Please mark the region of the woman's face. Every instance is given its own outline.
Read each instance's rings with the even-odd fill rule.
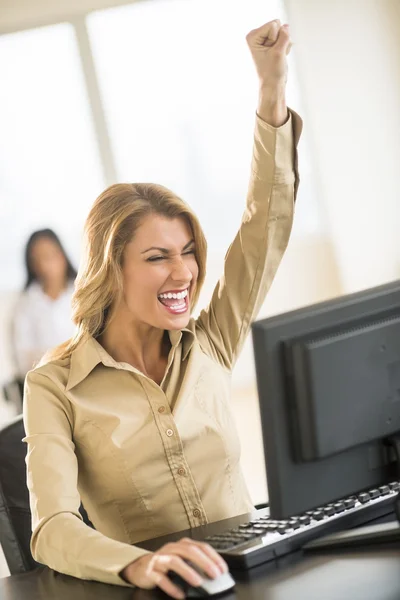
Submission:
[[[67,271],[67,263],[63,254],[59,247],[53,240],[44,237],[36,240],[31,248],[30,259],[31,267],[38,279],[46,284],[57,283],[65,280]]]
[[[183,218],[168,219],[159,215],[148,215],[136,232],[133,239],[124,249],[122,272],[123,272],[124,300],[125,307],[134,320],[150,326],[166,330],[177,330],[186,327],[190,317],[190,302],[195,291],[198,274],[198,267],[194,252],[194,242],[191,229]]]

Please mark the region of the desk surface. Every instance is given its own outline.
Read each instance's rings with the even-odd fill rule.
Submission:
[[[363,551],[340,552],[336,551],[323,554],[306,554],[298,553],[284,557],[278,561],[261,565],[245,572],[231,571],[238,584],[233,592],[223,596],[224,600],[400,600],[400,548],[398,549],[370,549]],[[165,595],[158,590],[146,591],[85,581],[59,574],[45,567],[32,572],[0,579],[0,600],[134,600],[167,599]],[[187,532],[153,540],[142,545],[151,548],[158,547],[168,539],[175,539],[184,535],[199,539],[206,534],[228,525],[233,526],[239,521],[248,520],[248,514],[240,517]]]

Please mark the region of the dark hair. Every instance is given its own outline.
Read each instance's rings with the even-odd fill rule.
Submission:
[[[56,244],[63,255],[67,265],[67,270],[66,277],[69,282],[75,280],[77,273],[70,261],[62,245],[60,240],[54,231],[48,228],[44,229],[33,232],[29,238],[25,248],[25,260],[26,274],[27,276],[24,288],[25,290],[30,286],[32,282],[37,281],[37,277],[32,268],[31,263],[31,254],[33,245],[40,239],[48,239]]]

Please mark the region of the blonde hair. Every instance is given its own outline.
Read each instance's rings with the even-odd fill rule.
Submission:
[[[123,289],[121,268],[124,250],[127,244],[133,239],[135,232],[148,215],[155,214],[171,219],[182,218],[190,227],[195,245],[195,255],[198,266],[198,277],[195,291],[191,304],[191,311],[198,299],[205,276],[207,249],[206,241],[197,217],[188,205],[167,188],[156,184],[138,183],[136,184],[114,184],[107,188],[96,200],[88,216],[85,226],[86,248],[79,268],[72,300],[73,320],[77,327],[75,335],[68,341],[52,350],[43,357],[40,364],[69,357],[82,340],[89,336],[96,337],[103,331],[112,316],[110,309],[117,304],[121,297]]]

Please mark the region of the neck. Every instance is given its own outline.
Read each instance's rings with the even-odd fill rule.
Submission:
[[[98,339],[99,342],[116,362],[125,362],[133,366],[146,375],[154,379],[158,377],[153,375],[158,372],[164,364],[167,358],[170,347],[169,337],[166,331],[140,323],[129,320],[125,316],[117,314],[111,321],[104,332]]]
[[[63,280],[57,281],[48,282],[44,281],[41,285],[43,290],[46,295],[53,299],[57,299],[62,292],[63,292],[66,287],[66,283],[64,279]]]

